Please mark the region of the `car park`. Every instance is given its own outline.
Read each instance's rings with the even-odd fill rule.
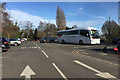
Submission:
[[[10,40],[10,44],[16,46],[20,46],[18,45],[22,44],[22,41],[14,38],[10,38],[12,39],[8,39]]]
[[[53,37],[46,37],[41,39],[40,38],[40,43],[50,43],[57,42],[57,39]]]

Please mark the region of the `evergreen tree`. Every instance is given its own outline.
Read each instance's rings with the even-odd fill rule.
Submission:
[[[32,41],[33,39],[33,31],[34,30],[30,29],[29,36],[29,40]]]
[[[59,8],[59,7],[58,5],[57,9],[56,22],[56,24],[58,28],[58,30],[65,30],[66,28],[66,20],[65,15],[63,10]]]
[[[34,40],[37,40],[37,36],[38,32],[36,27],[35,29],[34,36]]]

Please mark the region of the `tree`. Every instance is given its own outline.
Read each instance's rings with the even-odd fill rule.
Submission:
[[[28,39],[30,32],[31,28],[32,30],[33,24],[33,23],[29,21],[25,21],[23,24],[22,22],[23,26],[22,24],[23,29],[23,33],[24,35],[23,36]]]
[[[37,38],[50,37],[56,37],[57,30],[55,24],[50,23],[50,20],[49,22],[45,22],[44,20],[44,22],[40,21],[40,23],[38,27],[38,35],[39,37]],[[43,35],[42,36],[42,34],[43,34]]]
[[[37,36],[38,32],[36,27],[35,29],[34,34],[34,38],[33,36],[34,40],[37,40]]]
[[[16,21],[15,23],[12,21],[10,19],[11,16],[9,15],[5,7],[6,5],[6,3],[1,3],[3,4],[0,4],[2,7],[2,36],[8,38],[18,38],[20,33],[20,29],[18,24]]]
[[[77,25],[73,25],[72,28],[72,29],[77,28],[78,28]]]
[[[30,29],[29,36],[29,40],[32,41],[33,39],[33,31],[34,30]]]
[[[58,30],[65,30],[66,28],[66,20],[65,15],[63,10],[59,8],[59,7],[58,5],[57,9],[56,22],[56,24],[58,28]]]
[[[102,29],[102,32],[105,36],[108,41],[109,38],[109,36],[111,40],[114,38],[120,38],[120,32],[119,34],[120,30],[120,27],[114,20],[110,21],[109,20],[105,21],[105,23],[103,25],[101,31]]]

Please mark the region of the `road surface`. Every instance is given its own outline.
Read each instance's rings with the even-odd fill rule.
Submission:
[[[103,45],[86,45],[68,44],[48,43],[41,43],[33,41],[25,41],[27,42],[23,42],[22,45],[18,46],[12,46],[9,50],[8,52],[3,52],[2,55],[2,76],[3,80],[17,80],[15,79],[20,80],[45,80],[118,80],[118,72],[119,66],[118,62],[119,58],[118,59],[119,55],[111,53],[104,53],[100,50],[105,46]],[[110,46],[111,49],[114,46]]]

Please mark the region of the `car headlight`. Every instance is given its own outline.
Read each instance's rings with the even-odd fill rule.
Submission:
[[[2,47],[5,47],[5,45],[2,45]]]

